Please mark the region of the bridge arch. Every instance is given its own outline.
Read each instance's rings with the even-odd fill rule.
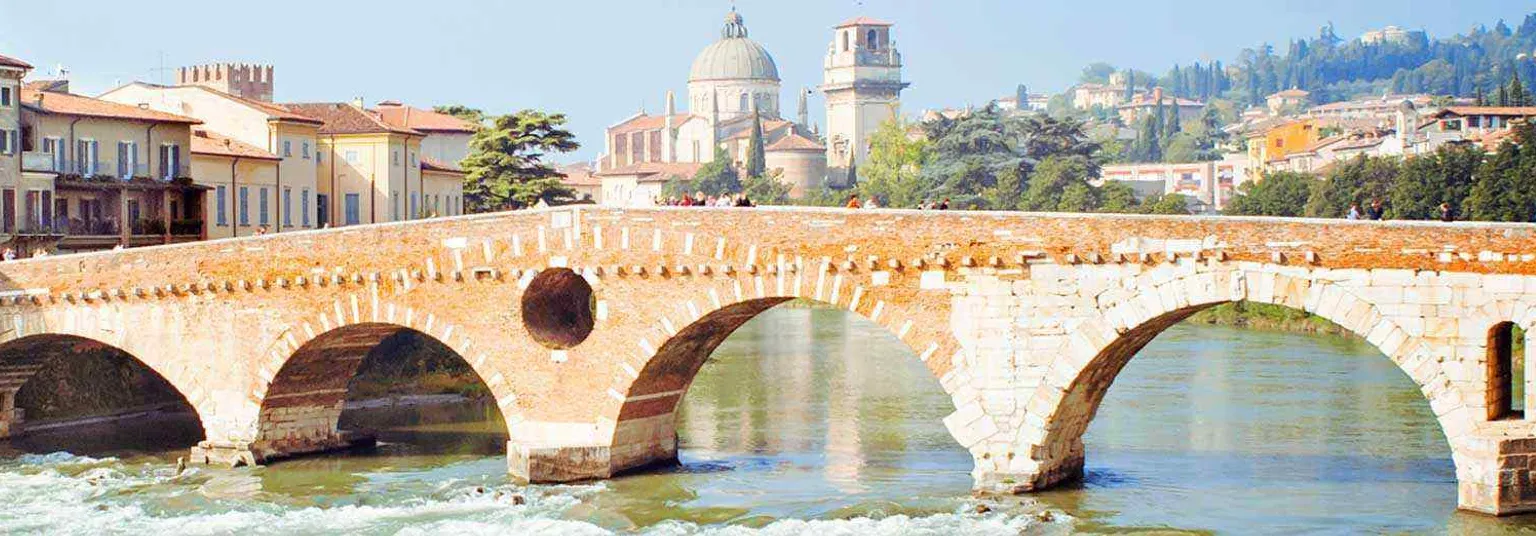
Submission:
[[[677,456],[677,411],[701,368],[712,353],[741,326],[771,308],[796,299],[802,299],[841,309],[879,326],[910,349],[924,364],[955,404],[959,405],[954,385],[947,375],[955,366],[951,357],[960,350],[960,345],[943,325],[948,323],[930,320],[923,330],[914,329],[910,323],[916,319],[907,308],[895,303],[908,303],[907,298],[896,293],[871,293],[868,303],[850,295],[842,300],[828,295],[829,301],[811,297],[766,295],[724,302],[708,312],[676,322],[663,313],[654,320],[656,325],[683,326],[675,331],[663,328],[668,335],[654,351],[649,353],[639,367],[624,365],[612,388],[601,417],[601,421],[614,423],[609,445],[610,469],[613,473],[676,461]],[[708,296],[720,296],[719,289],[710,289]]]
[[[1417,385],[1429,403],[1451,451],[1459,480],[1467,478],[1474,462],[1459,440],[1478,426],[1482,416],[1467,406],[1461,391],[1454,387],[1449,374],[1436,364],[1436,350],[1413,330],[1398,324],[1395,318],[1346,285],[1298,272],[1282,273],[1261,269],[1187,274],[1155,285],[1141,286],[1124,299],[1101,302],[1097,317],[1078,326],[1070,344],[1052,363],[1050,377],[1060,382],[1037,389],[1028,407],[1049,409],[1041,418],[1029,420],[1017,448],[1030,454],[1024,474],[1006,475],[1009,480],[984,483],[984,487],[1006,491],[1038,490],[1082,476],[1085,454],[1082,439],[1118,373],[1151,341],[1168,328],[1198,312],[1221,304],[1243,301],[1283,306],[1317,315],[1361,337],[1396,364]]]
[[[512,400],[509,388],[495,375],[488,375],[482,359],[469,359],[464,354],[464,346],[455,347],[431,332],[431,325],[416,326],[384,321],[357,321],[338,325],[312,336],[295,337],[291,332],[281,339],[290,340],[297,348],[282,358],[280,365],[258,392],[259,409],[255,425],[254,440],[226,461],[232,464],[254,464],[277,458],[346,447],[354,440],[337,427],[346,402],[348,385],[369,353],[387,339],[401,333],[412,332],[441,344],[463,360],[498,401]],[[507,404],[500,403],[506,422],[511,422]]]
[[[188,386],[177,381],[166,369],[166,363],[152,358],[147,359],[124,348],[86,335],[65,333],[35,333],[0,342],[0,439],[24,433],[25,416],[16,403],[17,395],[27,386],[29,381],[45,368],[52,359],[58,359],[59,353],[108,350],[125,357],[149,372],[155,381],[169,387],[183,405],[193,410],[205,435],[204,424],[207,407],[197,402],[206,402],[195,395],[199,392],[195,384],[191,386],[190,397]]]

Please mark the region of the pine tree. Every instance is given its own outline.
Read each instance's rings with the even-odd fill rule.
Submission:
[[[1515,72],[1509,85],[1508,96],[1509,104],[1506,106],[1527,106],[1531,104],[1530,97],[1524,88],[1519,76],[1518,72]]]
[[[747,177],[762,177],[766,171],[765,154],[762,126],[759,113],[754,112],[745,166],[745,173]]]

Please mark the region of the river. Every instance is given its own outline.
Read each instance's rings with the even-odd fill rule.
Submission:
[[[301,458],[258,468],[193,467],[178,477],[173,461],[201,436],[190,418],[51,431],[0,445],[0,532],[102,534],[604,534],[614,532],[657,534],[1046,534],[1157,531],[1201,533],[1428,533],[1483,534],[1536,530],[1536,517],[1497,519],[1455,511],[1456,486],[1448,448],[1418,390],[1407,377],[1367,344],[1353,339],[1180,324],[1153,341],[1120,375],[1086,437],[1088,473],[1082,483],[1028,496],[981,500],[969,496],[971,460],[939,422],[952,409],[948,398],[911,352],[877,326],[835,309],[779,308],[746,324],[717,350],[688,395],[681,420],[682,464],[673,469],[581,485],[519,487],[505,477],[504,429],[489,407],[472,403],[348,411],[346,424],[384,430],[376,451]]]

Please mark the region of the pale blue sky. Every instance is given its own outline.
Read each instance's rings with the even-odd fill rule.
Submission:
[[[457,102],[499,113],[530,107],[566,112],[584,148],[559,160],[591,159],[601,151],[601,130],[644,106],[656,112],[667,88],[684,95],[686,74],[696,52],[717,38],[722,18],[732,3],[726,0],[528,1],[265,0],[257,2],[74,0],[68,2],[0,0],[0,53],[25,59],[48,73],[58,63],[68,67],[77,92],[95,95],[118,81],[158,80],[162,54],[166,67],[216,61],[275,63],[278,101],[398,99],[419,106]],[[1261,2],[1222,0],[1153,1],[807,0],[737,0],[751,34],[772,52],[784,83],[785,114],[793,114],[794,88],[818,84],[831,26],[852,15],[865,14],[895,22],[895,39],[906,60],[905,76],[913,84],[904,97],[904,111],[978,103],[1011,93],[1016,83],[1055,93],[1071,84],[1084,64],[1097,60],[1161,73],[1174,63],[1205,59],[1230,60],[1241,47],[1256,45],[1310,35],[1330,20],[1344,38],[1390,23],[1444,36],[1504,18],[1513,27],[1536,6],[1523,0],[1309,0]],[[819,100],[812,100],[812,121],[823,122]]]

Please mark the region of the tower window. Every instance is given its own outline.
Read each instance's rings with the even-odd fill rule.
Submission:
[[[749,108],[749,97],[747,93],[742,93],[739,98],[741,111],[747,111]]]
[[[872,29],[867,31],[866,37],[867,47],[871,49],[878,49],[879,47],[877,38],[878,36],[877,31]]]
[[[849,51],[849,33],[846,31],[842,33],[842,51]]]

